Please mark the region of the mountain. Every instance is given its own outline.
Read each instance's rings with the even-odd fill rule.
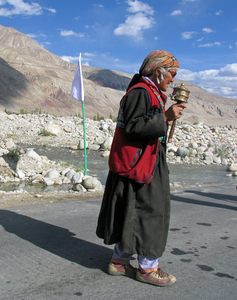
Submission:
[[[0,110],[6,110],[17,112],[21,110],[46,112],[57,116],[78,115],[82,115],[81,103],[71,96],[71,87],[77,65],[63,60],[59,57],[51,53],[42,47],[29,37],[19,32],[13,28],[4,27],[0,25],[0,67],[1,71],[0,82]],[[111,116],[116,117],[118,112],[119,102],[123,95],[133,75],[117,71],[87,66],[82,66],[84,87],[85,91],[85,109],[86,117],[92,118],[98,114],[101,116],[107,117]],[[188,107],[185,111],[183,121],[192,122],[203,122],[209,125],[237,125],[236,121],[237,109],[237,100],[225,98],[212,94],[193,84],[184,81],[186,87],[190,92]],[[172,94],[172,87],[168,88],[167,95]],[[175,80],[176,86],[181,84],[181,80]],[[168,105],[172,103],[172,100],[168,100]]]

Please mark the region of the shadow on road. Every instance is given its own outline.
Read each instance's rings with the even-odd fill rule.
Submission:
[[[68,260],[79,264],[85,267],[95,269],[99,269],[107,273],[107,266],[112,254],[112,250],[107,248],[75,237],[75,234],[66,229],[37,220],[30,217],[6,210],[0,210],[0,224],[4,227],[6,231],[12,233],[25,240],[43,249]]]
[[[191,190],[186,190],[183,192],[188,193],[193,194],[195,195],[195,199],[189,198],[187,198],[173,194],[171,196],[171,200],[186,203],[198,205],[213,207],[237,211],[237,205],[236,207],[237,201],[237,195],[235,196],[217,193],[211,193],[209,192],[207,193],[199,191]],[[202,199],[207,199],[205,200],[200,200],[196,199],[196,196],[198,196]],[[219,203],[218,201],[224,201],[228,203],[228,204]],[[215,202],[211,201],[208,201],[208,198],[210,198],[215,200]],[[230,204],[234,203],[233,204],[233,205]]]

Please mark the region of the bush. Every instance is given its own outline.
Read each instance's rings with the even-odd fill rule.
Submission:
[[[12,150],[11,148],[7,154],[7,157],[10,159],[12,159],[17,162],[19,160],[20,154],[19,149],[17,148],[13,148]]]

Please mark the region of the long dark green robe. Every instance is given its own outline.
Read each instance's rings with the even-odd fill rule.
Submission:
[[[157,157],[157,165],[153,179],[148,185],[142,185],[131,180],[109,171],[104,194],[100,211],[96,233],[98,237],[103,238],[105,244],[120,243],[120,250],[126,253],[138,254],[149,257],[156,258],[160,257],[165,249],[169,225],[170,215],[170,199],[169,178],[164,145],[160,142]],[[167,129],[163,113],[155,114],[151,116],[148,115],[149,105],[149,99],[147,91],[141,88],[137,88],[129,92],[126,97],[123,110],[124,114],[125,133],[129,139],[134,140],[149,139],[166,135]]]

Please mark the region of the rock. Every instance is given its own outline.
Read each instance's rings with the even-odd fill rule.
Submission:
[[[83,186],[87,189],[95,189],[98,183],[98,179],[90,177],[88,177],[88,178],[84,180],[82,184],[83,184]]]
[[[113,138],[114,137],[108,137],[101,146],[101,149],[108,150],[110,149],[112,144]]]
[[[62,185],[62,178],[54,178],[53,180],[55,185]]]
[[[188,151],[189,152],[187,148],[183,147],[179,147],[177,151],[177,155],[181,157],[182,158],[183,158],[188,155]]]
[[[80,139],[78,144],[78,148],[79,150],[83,150],[84,148],[84,139]],[[86,148],[88,148],[88,141],[86,141]]]
[[[74,150],[78,150],[78,146],[77,145],[73,145],[69,147],[69,149]]]
[[[60,126],[56,124],[49,124],[47,125],[46,125],[44,129],[52,135],[56,136],[60,135],[62,131]]]
[[[24,172],[20,170],[16,170],[16,175],[21,179],[25,178],[25,173]]]
[[[67,176],[65,175],[72,169],[69,168],[65,168],[67,169],[63,169],[60,174],[63,176]],[[75,172],[75,171],[74,170],[74,172]]]
[[[114,132],[116,128],[117,123],[116,125],[116,123],[112,123],[108,128],[109,131]]]
[[[53,180],[49,178],[44,177],[42,180],[42,183],[46,185],[47,186],[55,185],[54,184],[54,180]]]
[[[110,153],[110,151],[103,151],[101,155],[103,157],[109,157]]]
[[[72,184],[82,183],[82,179],[84,175],[83,172],[77,172],[72,176],[71,180]]]
[[[216,164],[220,165],[222,163],[221,158],[222,157],[217,156],[213,156],[213,162]]]
[[[0,166],[3,167],[8,167],[9,165],[8,164],[3,157],[0,157]]]
[[[52,179],[59,178],[59,176],[60,176],[58,171],[53,169],[54,170],[51,170],[43,177]]]
[[[65,175],[71,182],[71,180],[73,176],[76,172],[74,170],[70,169],[69,170],[69,171],[65,173]]]
[[[70,184],[71,182],[71,180],[66,177],[65,176],[62,180],[62,184]]]
[[[95,188],[93,189],[96,191],[102,191],[103,189],[103,185],[102,184],[98,179],[98,182]]]
[[[86,192],[87,191],[82,184],[77,183],[73,184],[72,190],[73,189],[75,191],[82,192]]]
[[[13,141],[12,139],[7,139],[5,143],[6,149],[11,150],[18,148],[17,147]]]
[[[32,149],[27,149],[26,154],[25,152],[25,156],[32,158],[37,161],[41,161],[41,157]]]
[[[92,144],[90,145],[89,146],[89,150],[96,151],[100,149],[100,145],[96,144]]]
[[[232,171],[237,171],[237,164],[232,164],[227,166],[227,171],[234,172]]]

